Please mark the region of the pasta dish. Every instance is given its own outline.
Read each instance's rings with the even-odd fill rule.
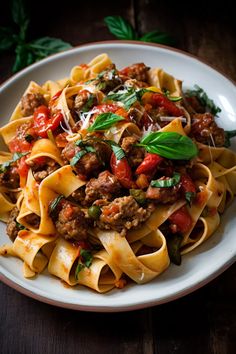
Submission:
[[[81,64],[71,69],[70,77],[55,81],[48,81],[41,85],[31,82],[24,93],[6,125],[0,128],[1,136],[8,150],[0,152],[0,219],[7,224],[6,231],[12,243],[0,246],[0,255],[20,258],[23,262],[23,275],[27,278],[33,278],[47,269],[49,273],[71,286],[84,285],[102,294],[114,288],[122,288],[131,280],[139,284],[149,282],[168,268],[171,262],[180,266],[182,256],[196,248],[210,237],[219,226],[222,213],[232,201],[236,192],[236,154],[228,148],[230,134],[217,125],[215,118],[220,110],[200,87],[183,93],[182,82],[160,68],[149,68],[143,63],[136,63],[119,70],[106,54],[101,54],[86,64]]]

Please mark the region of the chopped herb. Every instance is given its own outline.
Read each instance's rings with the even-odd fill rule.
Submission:
[[[81,270],[85,268],[85,265],[81,263],[78,262],[78,264],[75,271],[75,278],[78,279],[78,275]]]
[[[230,130],[232,131],[227,131],[223,132],[225,133],[225,142],[224,146],[226,147],[230,147],[231,145],[230,139],[236,136],[236,130]]]
[[[178,133],[174,132],[153,132],[147,135],[135,146],[141,146],[145,148],[148,152],[157,154],[161,156],[169,159],[180,160],[187,160],[191,159],[196,156],[197,156],[198,152],[197,146],[194,143],[188,136],[184,136]]]
[[[25,226],[24,226],[18,222],[16,220],[16,226],[18,230],[25,230],[26,229]]]
[[[192,204],[192,200],[193,201],[196,195],[196,193],[192,192],[185,192],[185,198],[189,206],[193,205]]]
[[[183,99],[182,98],[181,96],[175,97],[177,96],[171,96],[169,90],[164,89],[164,91],[163,89],[165,95],[170,101],[177,102]]]
[[[95,120],[92,125],[88,128],[88,132],[90,132],[104,130],[108,129],[113,125],[119,121],[124,120],[124,117],[122,117],[116,114],[108,112],[109,113],[103,113],[97,116]]]
[[[179,173],[174,173],[173,177],[165,179],[152,180],[151,182],[151,186],[153,187],[160,188],[167,188],[172,187],[176,185],[180,182],[180,179],[181,177]]]
[[[14,152],[12,159],[8,161],[1,164],[0,165],[0,173],[5,173],[10,166],[10,165],[18,160],[22,157],[28,154],[30,152],[20,153],[16,152],[15,154]]]
[[[191,97],[196,96],[199,101],[203,107],[204,106],[211,114],[218,116],[216,115],[221,112],[221,108],[217,106],[216,105],[213,100],[209,98],[207,94],[202,88],[197,85],[194,85],[194,89],[192,90],[187,90],[185,93],[187,97]]]
[[[170,258],[171,262],[177,265],[180,265],[181,263],[181,256],[180,249],[183,238],[180,234],[171,234],[166,238],[167,244],[168,253]]]
[[[143,89],[135,90],[135,88],[131,87],[125,90],[119,91],[116,93],[111,93],[107,95],[104,99],[104,101],[110,100],[114,101],[118,101],[123,103],[126,110],[130,110],[128,109],[137,101],[141,101],[142,96],[145,92],[149,92],[151,90]]]
[[[93,106],[94,101],[94,97],[96,97],[92,94],[90,94],[88,99],[84,106],[83,106],[81,110],[82,112],[86,112],[90,110],[89,109]]]
[[[125,157],[125,153],[124,151],[118,144],[111,140],[105,140],[106,144],[107,143],[111,146],[112,150],[113,151],[115,155],[117,160],[120,160]]]
[[[146,203],[146,194],[143,190],[139,189],[130,189],[129,191],[131,196],[136,200],[138,204],[143,205]]]
[[[49,208],[49,215],[51,216],[55,211],[60,202],[64,197],[63,195],[59,195],[50,203]]]
[[[71,159],[70,164],[72,166],[76,165],[79,160],[86,154],[89,153],[85,150],[79,150],[81,151],[77,152],[75,156]]]
[[[89,268],[91,266],[93,258],[91,251],[83,249],[80,250],[80,255],[79,259],[78,264],[75,271],[75,278],[78,279],[78,275],[80,271],[86,267]]]

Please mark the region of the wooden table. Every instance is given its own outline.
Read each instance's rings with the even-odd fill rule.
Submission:
[[[10,353],[57,354],[61,353],[102,354],[118,353],[133,354],[147,354],[151,353],[166,354],[234,354],[236,350],[236,264],[211,283],[192,294],[171,303],[143,310],[128,313],[102,314],[79,312],[58,308],[35,301],[20,294],[3,284],[0,284],[0,298],[1,302],[0,319],[0,353]],[[31,9],[32,17],[30,36],[34,38],[47,35],[59,37],[76,45],[83,43],[114,38],[109,33],[103,23],[103,17],[109,15],[122,15],[131,21],[139,32],[143,32],[158,29],[172,34],[177,40],[177,47],[194,54],[220,69],[236,81],[236,29],[235,12],[230,1],[225,1],[219,5],[215,3],[206,5],[204,1],[192,2],[184,6],[183,2],[151,1],[119,1],[116,5],[114,1],[88,2],[64,3],[64,8],[56,2],[43,1],[37,4],[37,9]],[[11,75],[11,67],[15,56],[7,53],[0,56],[1,82]],[[11,19],[6,4],[0,4],[0,25],[7,25]]]

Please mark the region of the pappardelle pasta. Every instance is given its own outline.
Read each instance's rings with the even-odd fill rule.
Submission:
[[[225,146],[226,132],[216,124],[213,112],[194,91],[183,93],[182,82],[159,68],[150,68],[141,62],[119,70],[106,54],[101,54],[87,64],[82,64],[73,68],[69,77],[55,82],[49,81],[40,86],[34,82],[30,83],[7,124],[0,129],[0,133],[10,152],[0,152],[0,219],[7,224],[6,232],[13,243],[0,246],[0,255],[22,258],[24,277],[31,278],[47,269],[50,274],[59,278],[71,286],[84,285],[102,293],[115,288],[123,288],[129,280],[142,284],[150,281],[168,268],[171,262],[180,266],[182,255],[196,248],[211,236],[220,224],[220,216],[233,199],[236,192],[236,154]]]

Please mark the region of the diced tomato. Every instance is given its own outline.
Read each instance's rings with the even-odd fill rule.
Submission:
[[[51,108],[55,103],[55,102],[60,96],[62,92],[62,90],[58,91],[50,100],[48,106]]]
[[[192,225],[192,219],[185,205],[172,214],[169,218],[170,222],[175,225],[176,225],[178,231],[182,233],[186,233],[187,232],[191,229]]]
[[[68,219],[73,215],[74,211],[72,205],[68,203],[64,209],[63,210],[63,216],[66,218],[64,219]]]
[[[27,156],[24,156],[19,159],[17,165],[18,163],[18,168],[17,168],[19,176],[20,176],[20,187],[23,188],[25,186],[27,177],[28,175],[29,167],[26,163]]]
[[[164,95],[160,93],[153,93],[151,97],[151,101],[150,103],[155,107],[162,107],[167,110],[167,111],[170,115],[178,117],[183,115],[183,110],[178,107]]]
[[[164,159],[157,154],[149,153],[147,153],[144,159],[141,164],[140,164],[136,170],[136,174],[149,174],[155,172],[155,171],[157,167]]]
[[[59,112],[56,113],[51,116],[50,117],[50,112],[49,108],[43,105],[39,107],[34,111],[34,129],[36,134],[42,138],[46,138],[48,130],[54,131],[59,125],[63,118],[62,114]]]
[[[181,177],[181,189],[184,193],[189,192],[196,193],[196,188],[191,178],[188,174],[182,174]]]
[[[119,211],[119,206],[117,205],[109,205],[111,206],[107,205],[109,206],[104,206],[103,209],[103,214],[107,216],[112,215],[110,214],[118,213]]]
[[[128,188],[135,188],[135,183],[132,178],[132,172],[128,162],[126,158],[125,157],[119,160],[116,157],[114,153],[112,153],[110,161],[111,168],[113,173],[117,178],[123,187]]]

